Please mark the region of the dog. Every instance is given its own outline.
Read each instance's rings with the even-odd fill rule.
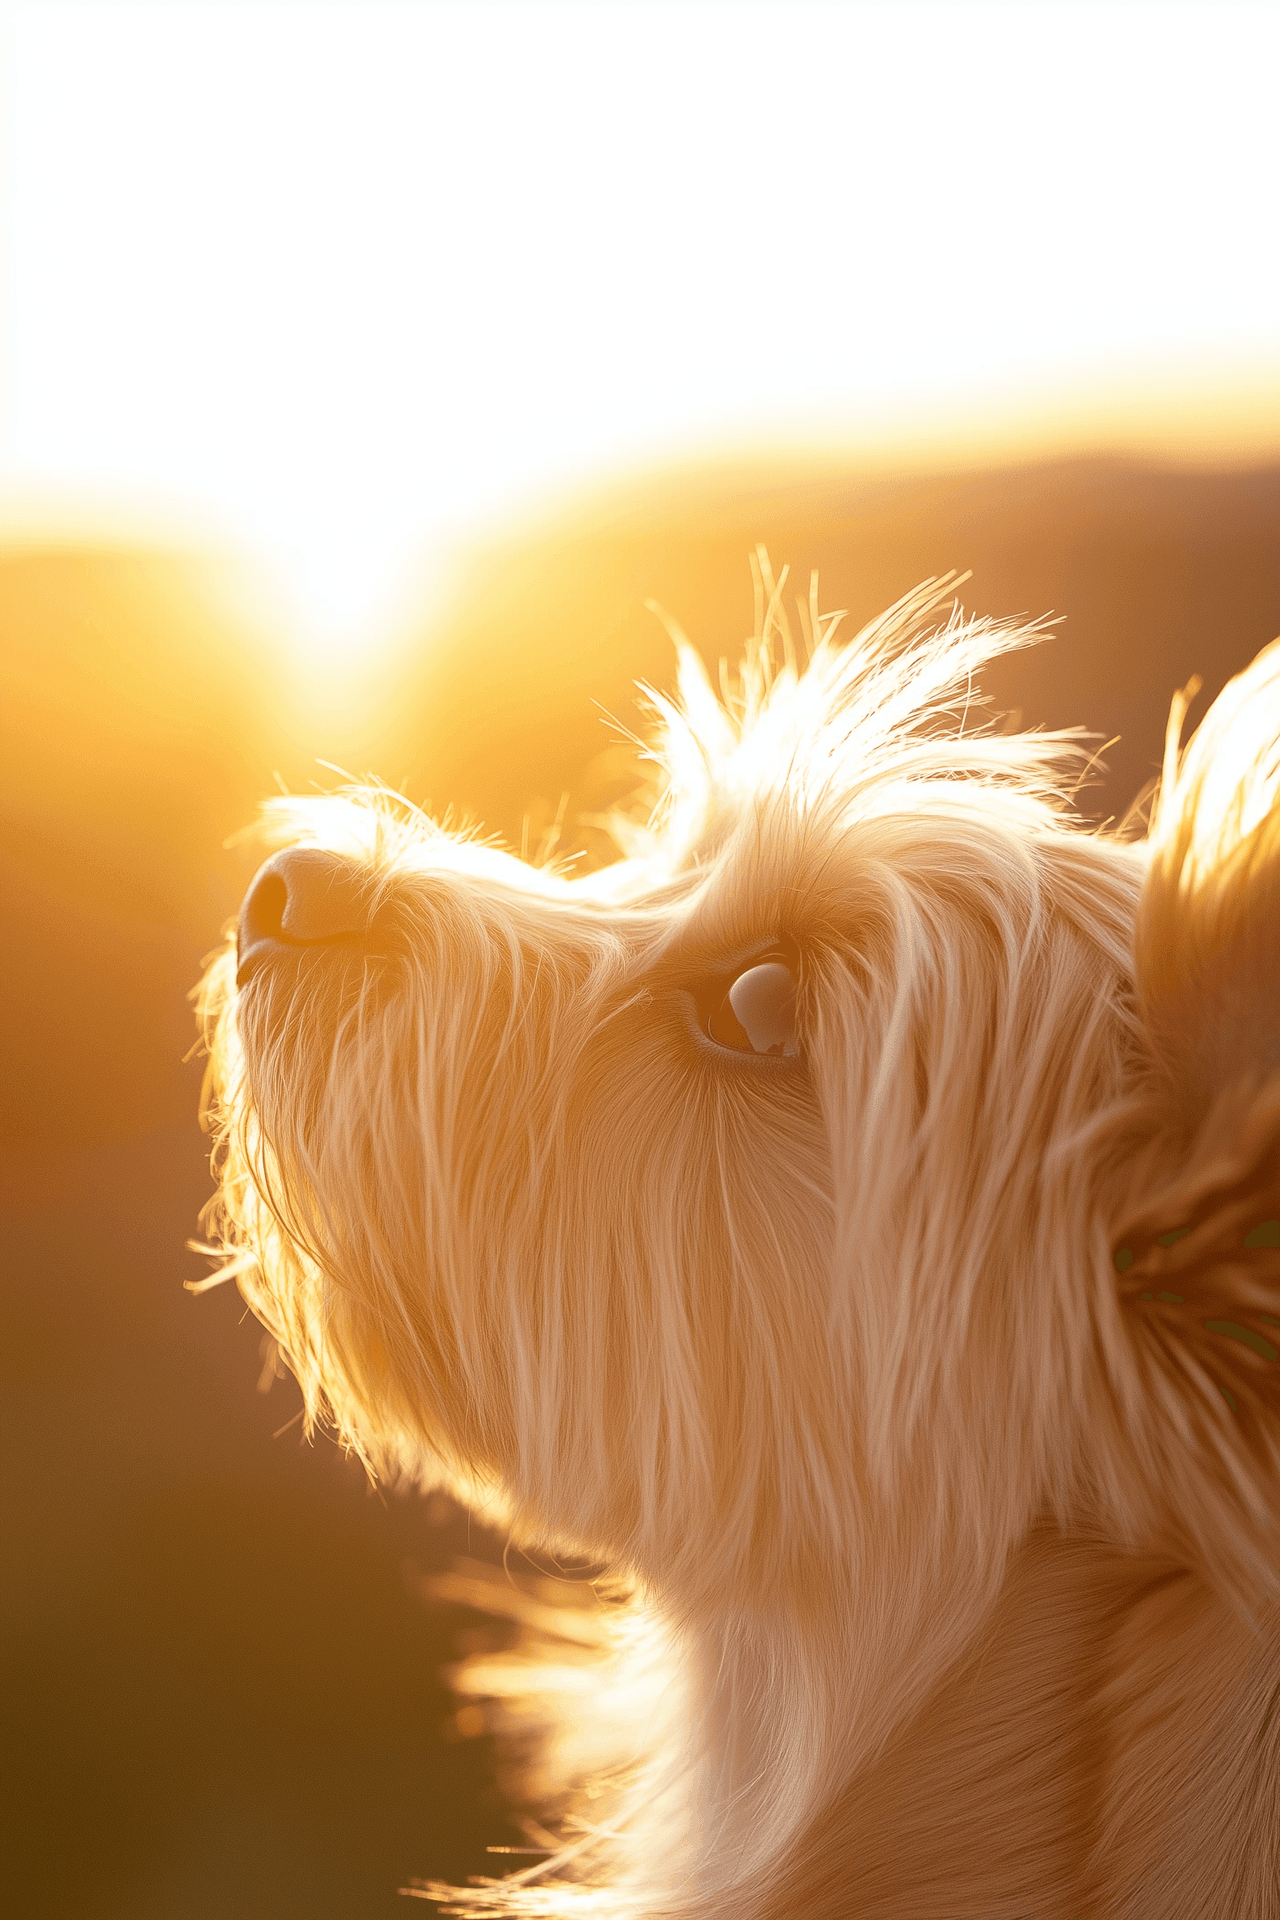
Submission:
[[[619,857],[592,870],[528,862],[374,787],[270,806],[276,843],[203,987],[217,1179],[210,1238],[300,1383],[307,1407],[380,1473],[407,1476],[498,1512],[516,1540],[613,1567],[663,1641],[666,1677],[640,1715],[637,1744],[574,1841],[544,1864],[449,1895],[459,1913],[811,1920],[1277,1920],[1280,1897],[1280,640],[1224,691],[1184,749],[1188,689],[1175,698],[1149,827],[1089,828],[1076,813],[1082,736],[999,730],[975,719],[974,675],[1044,628],[964,617],[950,577],[926,583],[848,643],[811,597],[798,644],[773,580],[743,664],[714,690],[696,652],[680,642],[678,696],[650,693],[652,784],[611,822]]]

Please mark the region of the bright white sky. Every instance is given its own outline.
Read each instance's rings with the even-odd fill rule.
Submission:
[[[0,523],[36,514],[158,515],[254,543],[284,560],[319,626],[369,618],[422,542],[627,463],[807,434],[856,444],[947,417],[1078,393],[1280,373],[1280,8],[1216,5],[768,5],[467,4],[68,4],[1,4]]]

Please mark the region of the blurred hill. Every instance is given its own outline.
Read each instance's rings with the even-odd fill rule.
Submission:
[[[292,1382],[258,1395],[258,1333],[225,1289],[194,1300],[180,1286],[203,1270],[183,1249],[208,1188],[188,994],[260,855],[225,843],[276,785],[330,784],[315,759],[379,773],[421,801],[461,806],[517,842],[527,815],[537,836],[567,789],[569,818],[624,793],[632,778],[600,711],[634,722],[634,680],[670,683],[671,642],[644,603],[658,599],[711,660],[736,653],[753,619],[747,553],[761,541],[802,598],[817,567],[822,608],[847,607],[850,633],[924,576],[971,567],[962,597],[974,611],[1066,615],[1053,640],[993,668],[986,690],[1030,724],[1082,724],[1118,741],[1086,802],[1100,817],[1121,813],[1157,765],[1170,692],[1198,671],[1206,686],[1193,714],[1280,629],[1280,467],[1211,474],[1083,461],[1000,472],[886,477],[782,469],[674,475],[615,490],[463,553],[436,611],[324,711],[301,660],[208,555],[44,548],[0,551],[4,750],[0,781],[6,931],[3,1040],[5,1479],[6,1855],[16,1913],[149,1920],[389,1914],[406,1879],[486,1871],[485,1842],[511,1841],[487,1740],[456,1741],[438,1668],[467,1619],[424,1610],[405,1568],[438,1566],[481,1540],[447,1504],[372,1497],[331,1447],[298,1448]]]

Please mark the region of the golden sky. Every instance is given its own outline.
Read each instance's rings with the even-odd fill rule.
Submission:
[[[873,450],[1118,443],[1244,455],[1280,444],[1280,175],[1274,139],[1280,8],[1219,5],[924,5],[474,4],[41,3],[2,7],[0,530],[48,523],[181,528],[251,546],[274,559],[316,635],[373,619],[424,547],[597,475],[686,455],[781,443]]]

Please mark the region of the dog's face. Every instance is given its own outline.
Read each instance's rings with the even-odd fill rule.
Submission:
[[[1058,798],[1065,740],[964,730],[953,716],[981,659],[1027,636],[977,623],[926,631],[938,595],[923,591],[843,650],[821,629],[807,671],[771,664],[767,633],[723,705],[686,653],[680,709],[658,702],[666,787],[646,826],[619,824],[626,857],[584,877],[540,869],[445,831],[376,792],[277,808],[291,845],[264,868],[245,904],[237,942],[206,983],[222,1134],[220,1222],[245,1294],[277,1338],[308,1399],[373,1458],[501,1501],[519,1529],[622,1561],[695,1613],[727,1593],[812,1599],[837,1566],[866,1587],[908,1561],[925,1584],[945,1562],[992,1569],[1039,1509],[1104,1494],[1127,1527],[1152,1524],[1150,1439],[1126,1455],[1124,1399],[1144,1390],[1116,1274],[1114,1229],[1171,1169],[1174,1146],[1151,1121],[1164,1072],[1134,991],[1134,943],[1147,855],[1079,830]]]

